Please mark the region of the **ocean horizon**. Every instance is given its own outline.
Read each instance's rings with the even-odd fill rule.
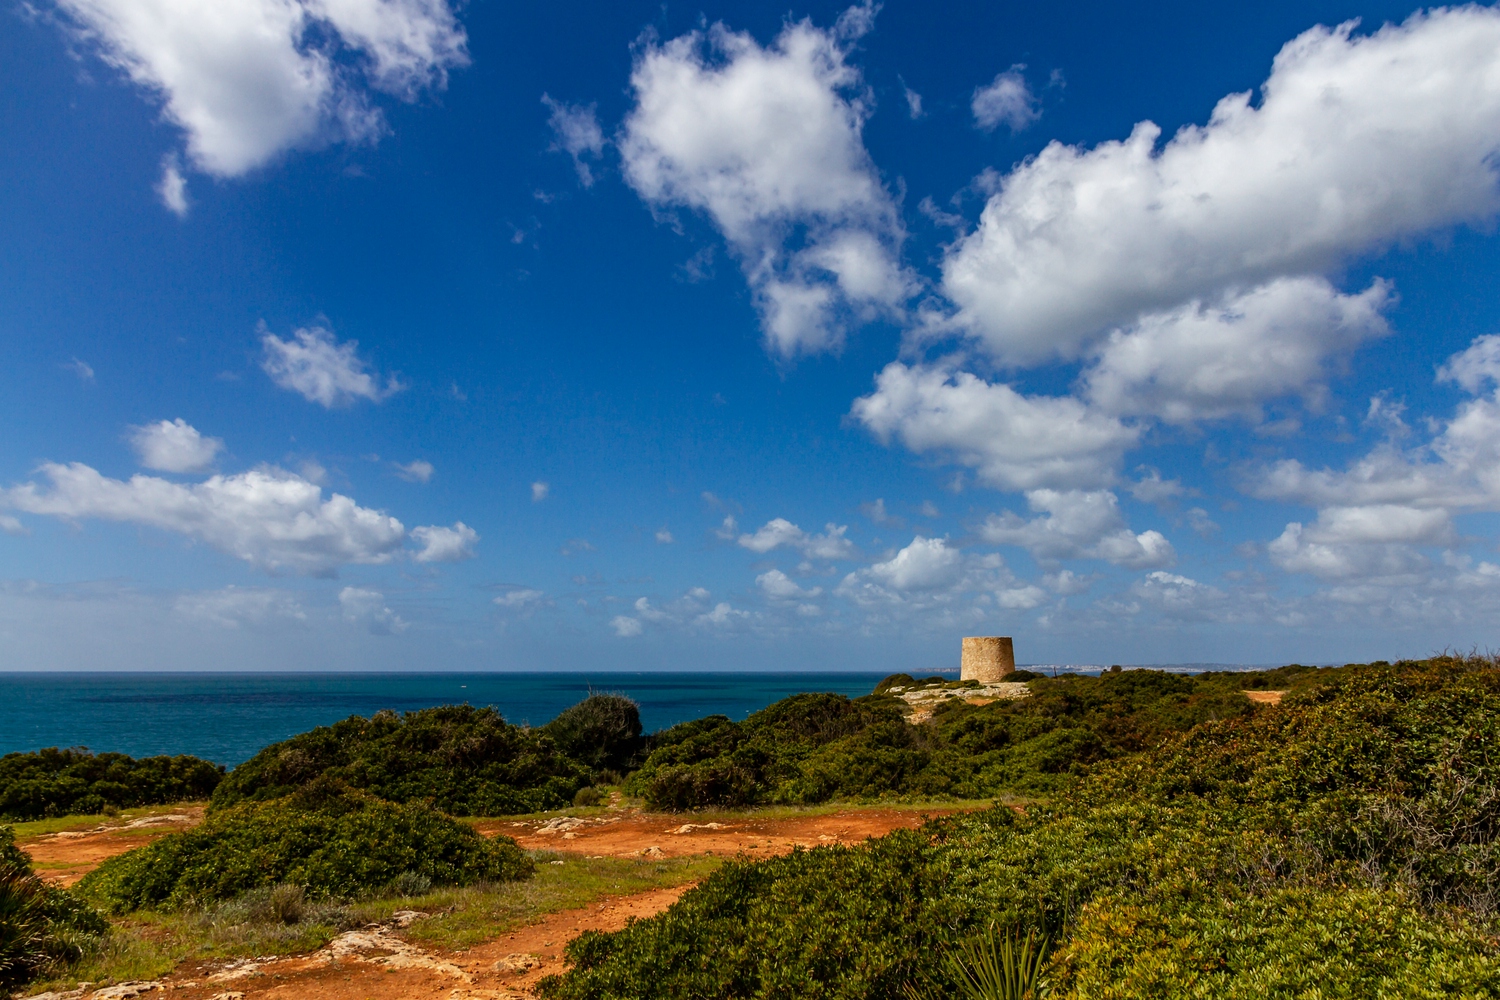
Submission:
[[[870,693],[886,673],[866,671],[760,672],[594,671],[452,673],[440,672],[0,672],[0,754],[54,747],[86,747],[94,752],[120,752],[135,756],[191,754],[231,768],[270,744],[353,715],[368,716],[384,709],[405,712],[441,705],[464,704],[495,708],[509,722],[539,726],[593,692],[622,693],[638,702],[647,732],[719,713],[738,720],[791,694],[818,691],[856,697]],[[1247,664],[1168,664],[1149,667],[1184,672],[1257,669]],[[1044,672],[1099,672],[1101,665],[1030,664],[1021,667]],[[957,668],[929,672],[957,677]]]

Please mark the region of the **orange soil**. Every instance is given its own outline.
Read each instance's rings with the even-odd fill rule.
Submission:
[[[1283,690],[1247,690],[1243,692],[1246,697],[1253,702],[1260,704],[1279,705],[1283,697],[1287,692]]]
[[[685,885],[621,897],[610,897],[586,907],[549,914],[536,922],[464,951],[445,953],[407,947],[394,927],[376,931],[373,940],[391,942],[391,947],[336,954],[326,948],[316,953],[225,968],[224,963],[188,963],[161,982],[180,1000],[399,1000],[528,1000],[531,988],[541,977],[562,971],[564,945],[585,930],[618,931],[630,917],[645,918],[665,910],[692,886]],[[648,856],[735,855],[755,858],[787,853],[795,847],[856,842],[897,829],[917,827],[927,815],[952,813],[951,809],[933,810],[924,815],[910,810],[864,809],[773,819],[751,815],[719,817],[717,830],[697,817],[614,809],[578,822],[540,821],[494,821],[478,824],[482,833],[512,835],[523,847],[582,855]],[[170,830],[171,826],[132,831],[93,831],[84,836],[35,838],[24,846],[35,857],[70,863],[69,876],[73,881],[102,860]]]
[[[690,815],[665,815],[613,809],[604,814],[571,821],[497,821],[479,824],[482,833],[510,835],[525,849],[562,851],[590,856],[623,856],[639,854],[669,857],[710,854],[761,857],[788,852],[795,846],[812,847],[834,843],[851,844],[901,828],[916,828],[929,816],[951,813],[952,809],[936,809],[921,813],[912,810],[865,809],[771,819],[752,814],[720,816],[714,821]]]
[[[197,825],[203,818],[204,806],[182,806],[171,815],[140,818],[132,822],[111,821],[94,828],[43,835],[18,841],[18,845],[29,854],[39,875],[60,885],[71,886],[105,860],[145,844],[164,835]]]

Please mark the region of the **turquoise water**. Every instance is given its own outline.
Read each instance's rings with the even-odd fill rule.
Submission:
[[[794,692],[825,691],[857,696],[870,693],[882,673],[781,673],[433,674],[0,674],[0,753],[73,745],[139,756],[188,753],[232,767],[269,744],[355,714],[367,716],[384,708],[404,712],[448,703],[495,707],[508,721],[540,725],[593,691],[620,692],[638,701],[647,732],[711,714],[723,714],[737,720]]]

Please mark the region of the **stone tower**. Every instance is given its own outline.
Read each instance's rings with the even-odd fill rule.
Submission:
[[[963,637],[961,659],[961,680],[975,680],[985,684],[1000,682],[1015,671],[1015,665],[1012,638],[1007,636]]]

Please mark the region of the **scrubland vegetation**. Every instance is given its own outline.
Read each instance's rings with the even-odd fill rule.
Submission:
[[[25,933],[0,938],[0,966],[16,983],[60,968],[147,967],[190,952],[265,954],[311,947],[402,898],[424,897],[447,914],[412,929],[439,944],[472,944],[536,908],[586,896],[585,883],[631,877],[642,886],[704,875],[714,864],[581,859],[534,873],[533,860],[503,838],[485,840],[455,816],[562,808],[610,784],[652,808],[680,810],[876,799],[993,798],[1007,803],[850,847],[822,847],[760,862],[728,861],[668,911],[613,934],[585,933],[568,947],[573,969],[543,985],[550,1000],[1007,996],[982,971],[1006,952],[1028,955],[1032,997],[1491,997],[1500,995],[1500,670],[1490,658],[1445,656],[1431,661],[1188,676],[1146,671],[1028,679],[1030,698],[979,705],[951,699],[913,726],[891,689],[952,683],[895,675],[865,698],[798,694],[738,722],[715,716],[644,736],[633,704],[607,695],[590,699],[537,730],[509,726],[495,712],[458,707],[345,721],[267,748],[217,784],[206,823],[110,860],[68,894],[39,885],[12,847],[0,903],[29,914]],[[1252,704],[1244,689],[1288,690],[1279,708]],[[121,916],[111,936],[88,903]]]
[[[1445,658],[1426,662],[1289,672],[1292,690],[1280,708],[1238,711],[1173,734],[1197,712],[1191,699],[1145,711],[1092,717],[1086,705],[1155,682],[1128,672],[1069,687],[1042,684],[1035,706],[1077,695],[1067,714],[1104,733],[1100,763],[1043,802],[946,819],[856,848],[820,848],[764,862],[728,864],[666,913],[613,934],[584,934],[569,947],[575,968],[543,990],[553,1000],[630,998],[959,996],[954,963],[943,958],[976,937],[1046,933],[1058,944],[1043,972],[1053,997],[1491,997],[1500,991],[1500,962],[1495,936],[1500,898],[1500,672],[1491,660]],[[1164,731],[1163,742],[1132,754],[1123,747]]]
[[[98,814],[108,810],[207,798],[223,778],[223,768],[191,756],[161,756],[136,759],[120,753],[94,754],[83,748],[65,749],[52,748],[30,753],[11,753],[0,757],[0,820],[13,823],[72,814]]]

